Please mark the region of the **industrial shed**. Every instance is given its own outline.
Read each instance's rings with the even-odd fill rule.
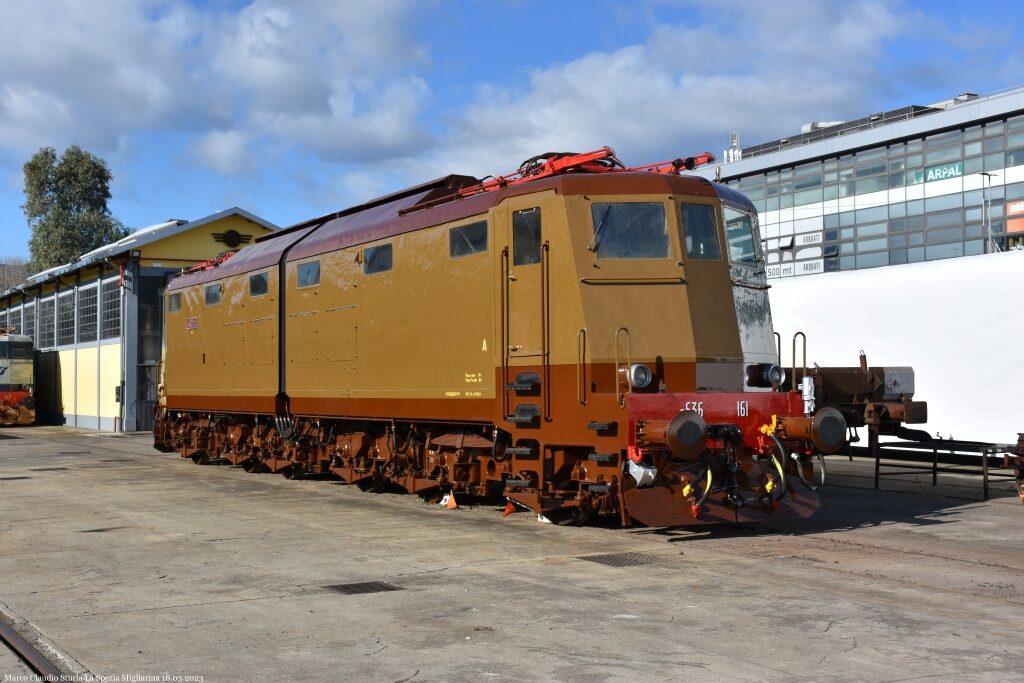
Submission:
[[[235,207],[194,221],[170,220],[135,231],[121,240],[83,255],[75,262],[35,274],[18,286],[0,294],[0,326],[11,325],[33,338],[37,353],[35,393],[40,421],[108,431],[130,432],[151,429],[161,361],[163,291],[168,278],[182,269],[248,243],[278,227],[242,209]]]

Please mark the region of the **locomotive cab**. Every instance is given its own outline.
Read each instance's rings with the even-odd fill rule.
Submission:
[[[35,404],[33,395],[34,383],[34,359],[32,337],[13,333],[11,329],[0,330],[0,425],[19,425],[30,424],[35,421]]]

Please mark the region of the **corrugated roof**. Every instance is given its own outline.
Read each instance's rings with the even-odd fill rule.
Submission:
[[[14,292],[38,285],[64,274],[75,271],[168,237],[186,232],[229,216],[237,215],[271,230],[278,230],[278,226],[238,207],[233,207],[194,221],[175,219],[148,226],[135,231],[118,241],[86,253],[74,262],[48,269],[32,275],[19,285],[0,293],[1,297]]]

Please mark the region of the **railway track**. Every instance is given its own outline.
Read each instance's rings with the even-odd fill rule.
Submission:
[[[52,663],[4,621],[0,619],[0,640],[35,674],[45,681],[64,681],[68,680],[65,674]]]

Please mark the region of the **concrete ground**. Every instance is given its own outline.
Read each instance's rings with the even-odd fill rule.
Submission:
[[[102,435],[57,427],[0,430],[0,613],[66,669],[106,676],[200,676],[206,681],[578,681],[625,680],[771,681],[1020,680],[1024,671],[1024,509],[1006,482],[994,486],[995,499],[982,503],[976,484],[948,487],[968,498],[938,497],[930,487],[901,479],[901,491],[870,491],[869,465],[834,460],[837,484],[823,490],[823,508],[810,520],[779,523],[774,530],[630,530],[560,527],[538,523],[525,512],[503,519],[497,506],[481,506],[450,511],[409,496],[367,494],[329,481],[296,481],[224,467],[202,466],[151,450],[148,437]],[[358,582],[386,582],[402,590],[349,595],[330,587]],[[614,568],[579,557],[630,552],[637,565]],[[0,653],[0,674],[15,673],[14,661]]]

